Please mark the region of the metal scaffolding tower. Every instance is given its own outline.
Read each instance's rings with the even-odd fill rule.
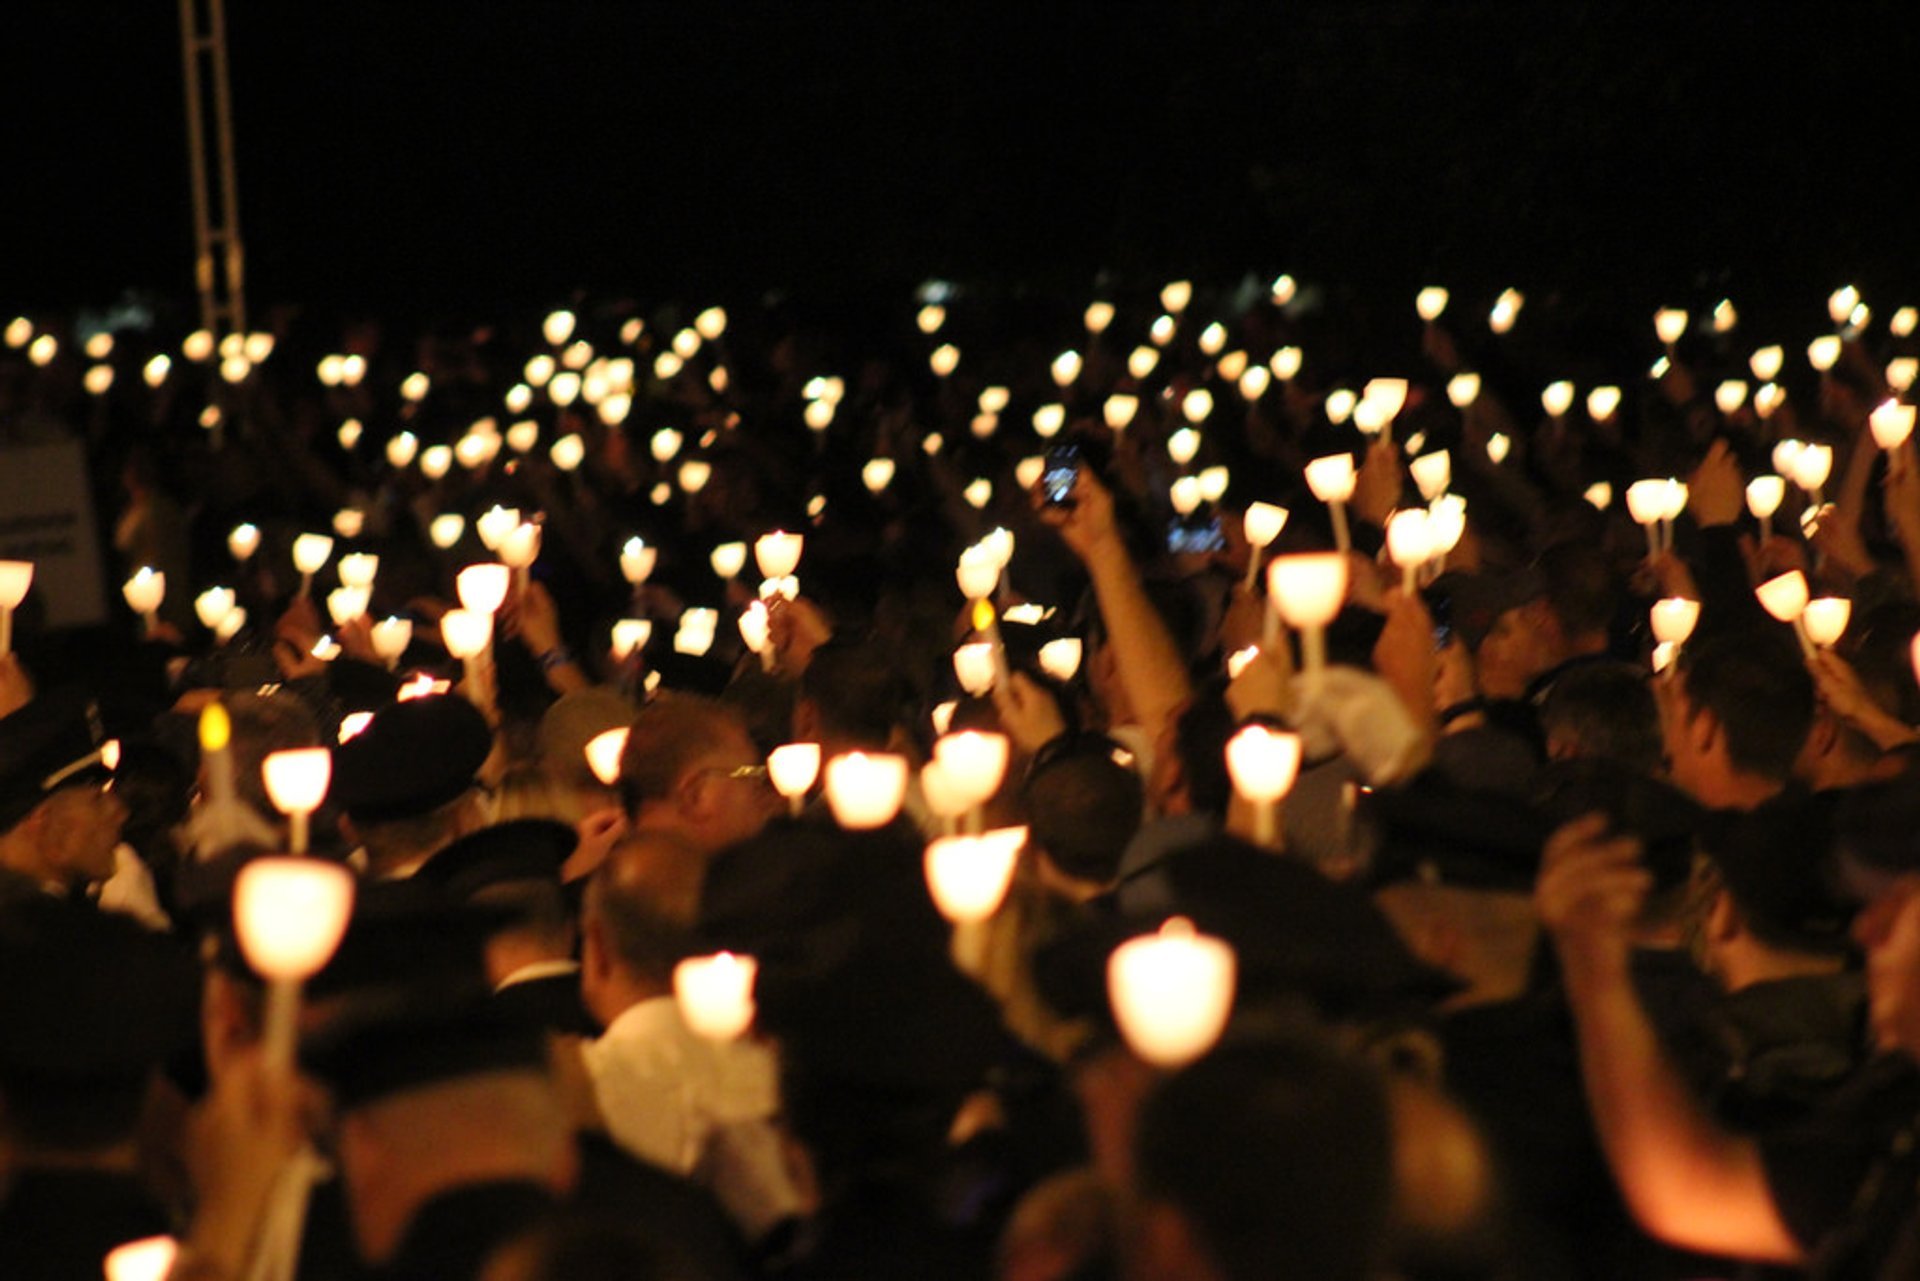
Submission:
[[[196,246],[195,277],[200,300],[202,326],[215,336],[245,332],[244,251],[239,222],[223,0],[180,0],[183,62]],[[216,167],[208,165],[210,122]]]

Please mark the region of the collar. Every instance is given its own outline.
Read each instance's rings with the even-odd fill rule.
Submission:
[[[499,982],[494,989],[496,993],[514,985],[561,977],[577,977],[580,972],[580,965],[573,960],[559,959],[531,963],[513,971]]]

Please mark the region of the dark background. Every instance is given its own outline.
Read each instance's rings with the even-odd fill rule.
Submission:
[[[1346,0],[1309,3],[993,4],[346,0],[300,5],[229,0],[229,24],[250,303],[297,300],[326,310],[488,315],[548,303],[574,289],[728,300],[771,289],[881,297],[929,276],[1083,292],[1105,271],[1143,286],[1177,273],[1219,283],[1284,269],[1400,300],[1421,283],[1444,282],[1478,305],[1507,283],[1619,307],[1780,299],[1818,320],[1827,290],[1853,279],[1884,309],[1914,291],[1915,6]],[[177,8],[170,0],[65,0],[0,8],[0,92],[8,178],[0,206],[0,310],[102,305],[129,288],[187,297],[191,246]]]

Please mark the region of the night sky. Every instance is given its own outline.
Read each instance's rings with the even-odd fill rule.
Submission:
[[[298,5],[229,0],[242,210],[254,306],[291,299],[329,310],[482,315],[544,305],[572,291],[734,299],[767,289],[878,296],[935,275],[1084,294],[1104,270],[1142,285],[1177,273],[1219,283],[1284,269],[1397,298],[1428,282],[1491,293],[1508,283],[1624,306],[1781,298],[1817,317],[1825,291],[1850,278],[1883,304],[1920,300],[1911,197],[1917,6],[1345,1],[1177,4],[810,3],[356,0]],[[0,308],[100,306],[129,288],[182,298],[190,289],[190,230],[176,5],[163,0],[10,2],[0,18],[0,83],[10,179],[0,206]]]

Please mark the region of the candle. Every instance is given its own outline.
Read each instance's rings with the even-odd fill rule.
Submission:
[[[804,535],[779,531],[760,536],[755,542],[754,553],[757,566],[763,577],[777,579],[793,575],[802,556],[804,547]]]
[[[750,603],[740,616],[737,625],[743,640],[751,651],[760,657],[763,670],[770,672],[774,669],[775,655],[771,641],[769,613],[765,601],[756,599]]]
[[[355,895],[354,876],[341,864],[316,859],[270,856],[253,859],[238,873],[233,890],[234,923],[238,940],[249,965],[269,982],[264,1048],[267,1062],[278,1070],[291,1071],[294,1057],[300,985],[326,964],[336,950],[348,924]]]
[[[1305,466],[1305,477],[1311,493],[1330,508],[1337,550],[1343,553],[1350,549],[1350,539],[1344,505],[1351,498],[1357,483],[1357,475],[1351,455],[1343,453],[1315,459]]]
[[[1464,372],[1452,376],[1447,385],[1447,393],[1450,401],[1456,408],[1463,409],[1470,407],[1477,399],[1481,386],[1481,376],[1472,372]]]
[[[1445,310],[1449,301],[1449,290],[1436,286],[1428,286],[1420,290],[1416,296],[1416,310],[1421,319],[1430,324],[1438,319]]]
[[[475,530],[487,550],[497,552],[508,535],[521,524],[521,512],[515,508],[505,508],[495,504],[475,520]]]
[[[1393,513],[1389,518],[1385,532],[1389,558],[1402,570],[1402,589],[1409,596],[1417,590],[1419,571],[1433,553],[1433,542],[1428,513],[1425,508],[1407,508]]]
[[[412,620],[396,616],[391,616],[371,626],[370,638],[375,654],[384,660],[390,670],[395,668],[399,660],[411,643],[414,626]]]
[[[1839,597],[1823,597],[1810,600],[1804,608],[1801,618],[1801,626],[1808,640],[1815,646],[1821,648],[1831,647],[1844,635],[1851,617],[1851,600]]]
[[[1676,308],[1663,308],[1655,313],[1654,322],[1657,336],[1663,345],[1670,348],[1677,343],[1688,327],[1689,317],[1685,310]]]
[[[877,495],[885,490],[890,484],[895,474],[896,464],[892,458],[876,457],[864,464],[862,470],[862,481],[870,493]]]
[[[971,925],[985,921],[997,912],[1008,892],[1020,852],[1028,841],[1029,829],[1023,826],[970,835],[950,835],[933,840],[925,847],[924,870],[931,897],[943,917],[957,925]]]
[[[198,725],[198,734],[206,783],[206,804],[214,820],[216,847],[210,853],[226,848],[228,839],[238,835],[235,811],[238,796],[234,763],[231,751],[231,720],[223,704],[214,700],[203,709]]]
[[[456,591],[464,609],[491,617],[503,606],[511,584],[511,572],[506,565],[495,563],[478,563],[465,567],[456,577]]]
[[[1669,597],[1655,602],[1650,609],[1651,630],[1658,642],[1682,645],[1689,639],[1697,624],[1701,609],[1700,602],[1682,597]]]
[[[1137,414],[1139,403],[1138,397],[1132,394],[1118,393],[1108,397],[1103,404],[1103,419],[1110,430],[1118,432],[1127,428]]]
[[[243,563],[249,559],[258,548],[261,540],[261,532],[257,527],[249,523],[243,523],[234,527],[228,537],[228,548],[234,559]]]
[[[1079,670],[1083,657],[1083,643],[1079,637],[1064,637],[1052,640],[1042,645],[1038,652],[1038,660],[1043,671],[1062,683],[1071,681]]]
[[[302,575],[300,593],[303,597],[311,594],[312,576],[325,565],[332,553],[334,541],[331,536],[315,533],[303,533],[295,539],[292,549],[292,557],[295,568]]]
[[[1278,842],[1277,805],[1291,790],[1297,777],[1302,755],[1302,740],[1297,733],[1274,730],[1262,725],[1249,724],[1227,741],[1225,752],[1227,767],[1236,792],[1255,807],[1256,827],[1254,840],[1257,845],[1271,846]]]
[[[630,734],[630,728],[622,726],[605,731],[595,736],[585,744],[583,752],[590,771],[602,785],[610,788],[616,786],[620,777],[622,760]]]
[[[11,653],[12,621],[13,612],[24,600],[30,588],[34,569],[33,563],[25,561],[0,560],[0,657]]]
[[[743,1034],[752,1023],[756,1012],[753,991],[757,976],[757,962],[754,957],[723,952],[708,956],[689,958],[676,964],[673,981],[677,1009],[689,1028],[701,1036],[714,1040],[731,1040]]]
[[[657,562],[657,549],[646,545],[642,539],[634,536],[626,542],[621,553],[621,566],[623,575],[630,584],[637,586],[645,582],[652,572]]]
[[[172,1270],[178,1251],[178,1242],[172,1236],[156,1236],[128,1242],[116,1247],[107,1254],[104,1263],[106,1281],[165,1281]]]
[[[542,540],[542,527],[536,522],[522,522],[509,531],[501,542],[498,553],[504,565],[513,571],[513,579],[519,590],[525,591],[530,581],[530,569],[538,558]]]
[[[1269,367],[1273,376],[1283,382],[1289,382],[1298,375],[1303,363],[1303,351],[1297,346],[1283,346],[1275,351],[1269,362]]]
[[[818,743],[787,743],[769,752],[767,763],[769,778],[777,792],[788,800],[791,815],[797,818],[801,814],[805,799],[817,778],[821,767],[821,749]]]
[[[1447,490],[1451,482],[1450,452],[1441,450],[1414,458],[1409,466],[1417,487],[1423,498],[1430,502],[1437,498]]]
[[[1107,973],[1109,1000],[1118,1026],[1133,1053],[1154,1066],[1174,1069],[1202,1056],[1217,1040],[1232,1009],[1237,963],[1231,947],[1220,939],[1198,934],[1190,921],[1176,916],[1156,934],[1135,938],[1119,946],[1109,958]]]
[[[1809,602],[1809,586],[1803,573],[1796,568],[1760,584],[1754,591],[1764,610],[1778,621],[1791,624],[1806,656],[1813,657],[1813,645],[1801,620]]]
[[[943,735],[933,746],[933,760],[939,764],[946,779],[965,801],[965,807],[970,813],[970,823],[976,827],[982,817],[980,810],[998,791],[1005,777],[1010,757],[1010,742],[1004,734],[967,730]]]
[[[1875,407],[1870,416],[1870,428],[1875,441],[1883,450],[1891,451],[1897,448],[1911,436],[1915,425],[1916,409],[1911,405],[1904,405],[1890,399]]]
[[[1633,520],[1645,530],[1649,558],[1658,556],[1661,551],[1660,523],[1664,518],[1670,497],[1664,480],[1646,479],[1631,483],[1626,492],[1626,501]]]
[[[1348,569],[1344,553],[1313,553],[1278,557],[1268,567],[1268,595],[1283,621],[1302,632],[1306,673],[1310,682],[1316,682],[1325,665],[1324,628],[1338,615],[1347,589]]]
[[[862,830],[881,827],[894,820],[904,799],[907,781],[907,762],[904,757],[885,753],[873,754],[855,751],[837,755],[827,762],[824,772],[826,796],[836,821],[844,828]]]
[[[491,640],[492,617],[486,613],[469,609],[452,609],[443,614],[441,620],[442,639],[450,655],[461,660],[469,697],[479,706],[486,708],[488,701],[481,656],[486,652]]]
[[[352,553],[341,557],[337,567],[338,578],[344,586],[358,588],[370,588],[377,574],[380,559],[377,555],[365,553]]]
[[[1275,541],[1284,528],[1289,516],[1287,509],[1257,501],[1249,504],[1243,518],[1243,531],[1250,546],[1249,564],[1244,586],[1249,593],[1254,589],[1265,549]]]
[[[157,626],[157,612],[164,599],[166,582],[165,574],[148,567],[142,567],[123,586],[123,595],[129,607],[142,617],[147,634],[152,636]]]

